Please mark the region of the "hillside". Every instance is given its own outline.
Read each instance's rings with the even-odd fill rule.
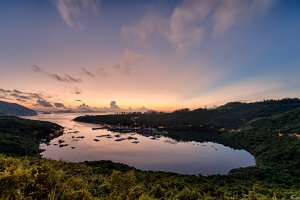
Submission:
[[[255,156],[260,169],[264,170],[273,175],[268,177],[270,182],[274,182],[285,184],[300,183],[300,140],[297,136],[300,132],[300,108],[294,110],[273,116],[266,118],[262,118],[256,119],[246,124],[241,127],[241,132],[237,133],[227,133],[231,139],[232,139],[243,148],[247,149],[249,151]]]
[[[261,117],[266,117],[286,112],[300,107],[300,99],[283,99],[281,100],[271,100],[252,103],[231,102],[214,109],[197,109],[191,111],[187,109],[178,110],[171,113],[156,112],[136,113],[110,115],[88,116],[81,116],[74,119],[76,121],[81,122],[105,124],[138,126],[155,127],[163,127],[170,130],[193,130],[207,132],[216,131],[221,128],[230,129],[235,129],[243,124],[252,120],[253,119]]]
[[[8,155],[21,156],[29,155],[30,156],[35,156],[39,155],[39,140],[43,139],[47,139],[49,140],[59,134],[62,127],[56,124],[48,122],[37,121],[25,119],[20,118],[12,116],[0,116],[0,153]]]
[[[28,116],[37,115],[37,113],[35,111],[20,105],[15,103],[10,103],[2,101],[0,101],[0,115],[5,115],[22,116]]]

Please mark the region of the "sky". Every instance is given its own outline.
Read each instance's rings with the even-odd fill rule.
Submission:
[[[149,109],[168,111],[183,108],[195,109],[200,107],[220,105],[230,101],[257,101],[265,99],[275,99],[289,97],[300,97],[300,1],[296,0],[25,0],[0,0],[0,100],[18,103],[37,110],[50,109],[112,108],[137,109],[145,107]]]

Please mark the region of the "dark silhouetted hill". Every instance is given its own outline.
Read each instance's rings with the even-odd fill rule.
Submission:
[[[267,100],[259,102],[249,103],[235,102],[231,102],[214,109],[205,109],[201,108],[194,110],[185,109],[177,110],[171,113],[156,112],[136,113],[109,115],[87,116],[83,116],[75,118],[75,121],[91,123],[108,124],[119,125],[117,124],[126,125],[130,125],[152,127],[164,127],[169,129],[184,130],[190,129],[197,130],[202,130],[206,131],[212,129],[214,130],[222,128],[229,129],[234,129],[256,118],[267,117],[283,113],[300,107],[300,100],[296,98],[285,98],[287,99],[275,100]]]
[[[37,113],[35,111],[20,105],[15,103],[7,103],[9,102],[0,101],[0,115],[6,115],[23,116],[28,116],[37,115]]]

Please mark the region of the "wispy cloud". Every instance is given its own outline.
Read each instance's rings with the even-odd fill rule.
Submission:
[[[124,49],[124,52],[120,62],[119,62],[115,64],[108,70],[102,67],[99,68],[95,70],[91,70],[86,68],[81,68],[81,73],[91,78],[95,78],[99,77],[104,78],[110,75],[121,74],[129,76],[132,75],[135,69],[134,68],[140,64],[145,60],[145,56],[133,50],[129,49]],[[75,93],[74,91],[71,93]]]
[[[16,89],[15,90],[14,88],[13,93],[20,94],[24,93],[20,91]]]
[[[29,100],[32,98],[30,96],[22,95],[21,95],[17,93],[11,93],[10,96],[15,97],[17,99],[22,99],[24,101]]]
[[[71,93],[79,95],[83,93],[82,92],[79,88],[74,88],[72,92],[71,90]]]
[[[77,83],[81,83],[82,81],[82,79],[70,76],[71,75],[66,75],[68,74],[61,76],[63,75],[53,74],[55,73],[50,73],[35,65],[32,67],[33,71],[41,73],[46,75],[58,81],[62,82]]]
[[[95,73],[88,70],[84,68],[81,69],[84,74],[92,78],[96,78],[97,76],[101,77],[105,77],[108,76],[108,73],[104,68],[100,67]]]
[[[157,13],[152,13],[147,15],[142,19],[142,20],[137,23],[133,25],[127,26],[122,27],[121,32],[124,37],[128,39],[132,37],[134,37],[134,39],[145,40],[156,34],[164,37],[168,37],[169,31],[167,27],[169,26],[168,20],[164,18],[160,15]]]
[[[53,98],[57,97],[57,95],[48,94],[48,93],[41,91],[37,93],[27,92],[21,91],[17,89],[9,90],[4,89],[0,88],[0,99],[6,99],[12,101],[16,101],[21,102],[27,105],[31,105],[35,107],[44,108],[51,108],[55,106],[57,108],[65,108],[65,105],[62,103],[53,101]]]
[[[141,63],[145,58],[143,55],[137,52],[133,51],[129,49],[125,49],[124,52],[124,56],[122,62],[113,66],[113,69],[118,72],[125,75],[130,76],[133,72],[134,69],[133,68]]]
[[[93,78],[95,78],[95,75],[91,72],[84,68],[81,69],[84,74]]]
[[[184,52],[200,42],[207,32],[211,36],[218,36],[226,32],[236,25],[248,19],[264,13],[272,4],[275,0],[196,0],[183,0],[180,4],[176,6],[171,15],[167,17],[163,17],[156,13],[147,15],[140,21],[135,24],[128,26],[124,26],[121,31],[124,37],[142,40],[146,40],[153,36],[158,36],[167,39],[175,48],[177,53],[181,53]]]
[[[0,88],[0,100],[11,100],[11,99],[6,92],[6,91]]]
[[[0,88],[0,93],[5,93],[5,94],[13,92],[11,90],[7,90]]]
[[[107,77],[109,73],[103,68],[102,67],[98,69],[96,73],[98,76],[103,77]]]
[[[275,0],[248,0],[244,1],[234,0],[230,0],[226,1],[221,1],[218,5],[212,17],[213,23],[213,34],[216,35],[220,35],[224,33],[230,29],[230,28],[246,19],[250,17],[251,18],[263,13],[268,10],[268,9],[272,4]]]
[[[40,98],[42,99],[46,97],[44,96],[46,95],[39,93],[23,92],[19,90],[15,89],[11,90],[8,90],[0,88],[0,93],[1,95],[6,97],[7,98],[16,100],[24,102],[26,101],[30,101],[35,99]]]
[[[72,28],[77,27],[82,27],[81,20],[84,17],[88,15],[95,15],[98,13],[100,5],[100,0],[54,0],[55,5],[57,8],[63,20],[68,26]]]

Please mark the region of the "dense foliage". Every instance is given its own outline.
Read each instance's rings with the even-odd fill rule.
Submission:
[[[49,139],[50,137],[49,135],[59,131],[62,127],[56,124],[48,122],[35,121],[31,120],[23,119],[17,117],[11,116],[0,116],[0,153],[4,153],[7,155],[16,155],[20,156],[27,155],[34,156],[39,155],[39,139]]]
[[[300,189],[287,189],[275,186],[271,186],[262,181],[258,181],[252,178],[242,177],[237,173],[226,176],[190,176],[159,172],[148,172],[134,169],[124,165],[112,163],[108,161],[79,163],[68,163],[61,161],[53,161],[45,159],[29,158],[24,157],[20,158],[5,157],[0,155],[0,199],[68,199],[72,200],[77,199],[138,199],[142,200],[155,199],[174,199],[183,200],[187,199],[191,200],[196,199],[281,199],[288,199],[300,193]]]
[[[264,179],[269,179],[268,181],[272,183],[281,184],[287,186],[300,188],[300,138],[296,137],[296,133],[300,133],[300,109],[295,109],[295,110],[267,118],[256,119],[248,123],[242,128],[242,132],[238,133],[227,133],[235,142],[252,153],[256,158],[259,169],[266,172]]]

